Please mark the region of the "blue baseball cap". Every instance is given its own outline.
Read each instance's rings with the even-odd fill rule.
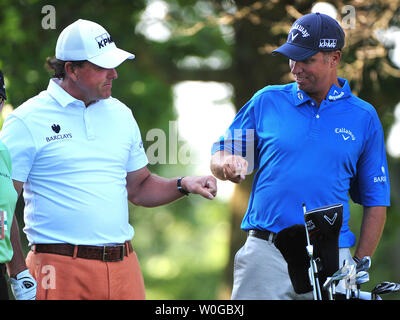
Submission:
[[[7,99],[6,96],[5,86],[4,81],[4,77],[2,72],[0,69],[0,97],[1,97],[5,100]]]
[[[280,53],[292,60],[297,61],[301,61],[307,59],[320,51],[329,51],[340,50],[344,45],[345,35],[343,30],[337,21],[329,16],[321,13],[312,13],[303,16],[294,22],[288,35],[287,42],[272,52],[272,54]]]

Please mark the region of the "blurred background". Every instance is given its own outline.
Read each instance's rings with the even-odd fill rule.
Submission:
[[[0,117],[0,127],[7,115],[24,101],[46,89],[51,74],[45,67],[45,58],[53,56],[58,35],[69,24],[80,18],[94,21],[106,28],[118,46],[137,55],[133,61],[127,61],[117,68],[118,79],[114,80],[113,95],[131,108],[141,130],[142,138],[150,160],[149,169],[156,174],[167,177],[210,174],[209,165],[211,144],[222,135],[237,111],[258,90],[267,85],[292,81],[287,60],[281,56],[271,56],[271,51],[286,41],[287,34],[293,22],[302,15],[315,11],[326,13],[337,19],[345,30],[346,40],[339,75],[349,80],[354,93],[375,106],[385,131],[390,175],[392,205],[388,210],[387,222],[381,242],[373,258],[369,282],[363,289],[371,289],[382,280],[400,282],[400,219],[399,215],[400,139],[400,0],[365,0],[320,2],[303,0],[292,1],[210,0],[86,0],[51,1],[31,0],[0,0],[0,67],[5,75],[8,101]],[[193,195],[166,206],[150,209],[130,206],[130,219],[135,229],[133,243],[139,258],[144,276],[148,299],[229,299],[231,294],[233,261],[234,255],[244,242],[245,234],[239,227],[246,209],[252,181],[251,176],[241,185],[218,181],[219,193],[215,200],[209,201]],[[361,206],[351,204],[351,229],[358,235],[362,212]],[[16,208],[21,229],[23,204],[21,198]],[[23,237],[23,246],[28,250],[27,240]],[[388,299],[400,298],[395,296],[384,297]]]

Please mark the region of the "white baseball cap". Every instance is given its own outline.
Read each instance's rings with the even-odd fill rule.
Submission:
[[[78,61],[87,60],[94,64],[104,68],[111,69],[115,68],[127,59],[133,59],[135,55],[121,49],[117,48],[110,35],[103,27],[96,23],[87,20],[79,19],[65,28],[61,33],[58,38],[56,46],[56,58],[63,61]]]

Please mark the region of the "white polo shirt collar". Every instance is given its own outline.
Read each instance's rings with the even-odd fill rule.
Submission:
[[[62,80],[55,78],[51,78],[53,79],[50,79],[47,91],[62,107],[66,107],[66,106],[74,104],[78,104],[84,106],[85,108],[85,105],[83,101],[77,99],[72,96],[66,91],[61,87],[61,82]]]

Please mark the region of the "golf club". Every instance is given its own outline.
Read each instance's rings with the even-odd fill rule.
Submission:
[[[369,256],[365,256],[360,260],[356,266],[356,271],[357,273],[361,271],[366,271],[370,269],[371,265],[371,258]]]
[[[377,296],[379,295],[391,293],[400,291],[400,284],[397,283],[384,281],[375,286],[375,288],[371,291],[372,297],[373,300],[377,300]]]
[[[369,280],[369,273],[365,271],[360,271],[356,274],[356,278],[355,282],[357,287],[357,291],[356,298],[359,299],[360,297],[360,293],[361,285],[368,282]]]
[[[314,300],[322,300],[322,298],[320,286],[318,276],[318,271],[315,260],[314,261],[313,254],[313,247],[310,243],[310,242],[307,225],[305,218],[306,212],[306,207],[304,202],[303,205],[304,221],[306,232],[307,245],[306,247],[307,253],[310,259],[310,266],[309,273],[311,284],[313,288],[313,292]]]

